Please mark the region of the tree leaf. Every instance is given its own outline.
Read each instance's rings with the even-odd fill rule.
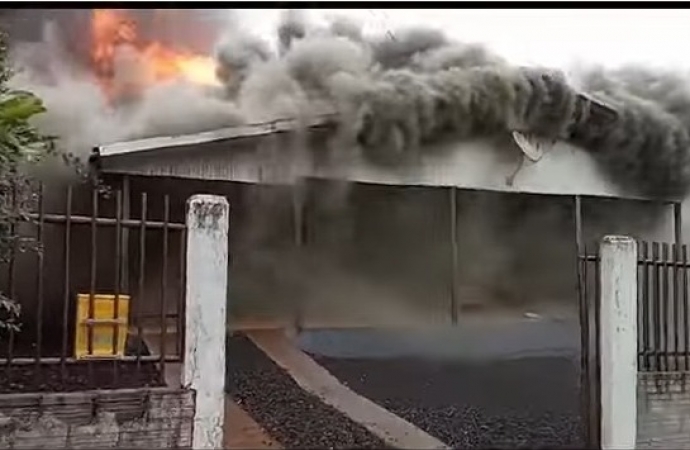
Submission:
[[[35,115],[45,112],[46,110],[40,98],[30,93],[23,91],[12,91],[0,97],[0,121],[11,122],[25,122]]]

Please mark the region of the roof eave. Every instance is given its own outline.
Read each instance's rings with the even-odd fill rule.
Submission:
[[[93,152],[98,157],[107,157],[141,153],[164,149],[171,149],[227,140],[265,136],[275,133],[292,131],[301,128],[312,128],[327,125],[334,122],[336,114],[323,114],[302,120],[293,118],[278,119],[270,122],[243,125],[190,134],[147,138],[101,145],[94,148]]]

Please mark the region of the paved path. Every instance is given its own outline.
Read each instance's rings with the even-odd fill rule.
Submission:
[[[579,353],[579,325],[576,319],[563,320],[543,319],[495,319],[461,323],[455,327],[450,326],[429,328],[338,329],[306,330],[299,337],[299,346],[308,353],[333,358],[361,358],[384,359],[406,357],[427,357],[435,359],[466,360],[490,360],[511,359],[524,357],[553,356],[576,357]]]
[[[307,355],[298,349],[282,330],[259,330],[245,333],[255,344],[280,366],[287,371],[302,388],[311,393],[318,396],[321,400],[342,412],[394,447],[404,449],[443,449],[448,448],[444,443],[380,406],[350,390]]]

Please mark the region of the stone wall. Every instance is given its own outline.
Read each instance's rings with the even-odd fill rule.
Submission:
[[[9,394],[0,396],[0,448],[31,448],[35,449],[80,448],[98,449],[103,448],[191,448],[195,400],[195,391],[169,388],[156,388],[66,393],[47,393]]]
[[[690,449],[690,374],[684,373],[640,373],[638,377],[638,411],[637,448],[670,449]]]

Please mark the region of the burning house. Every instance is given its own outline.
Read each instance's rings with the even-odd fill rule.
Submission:
[[[229,308],[238,320],[291,320],[297,313],[313,325],[445,323],[464,311],[489,310],[576,313],[576,243],[578,235],[595,250],[594,244],[604,233],[623,232],[646,238],[673,240],[675,232],[671,205],[619,194],[611,185],[588,182],[597,176],[584,151],[565,142],[555,143],[549,153],[534,163],[519,150],[522,142],[511,145],[514,156],[504,163],[484,162],[493,169],[487,172],[477,155],[494,155],[511,146],[484,140],[454,143],[446,158],[432,158],[402,170],[379,169],[357,159],[330,165],[318,157],[328,149],[336,134],[332,117],[321,117],[304,129],[293,121],[244,126],[193,135],[146,139],[96,147],[91,161],[96,171],[129,190],[134,212],[142,206],[136,203],[142,192],[169,193],[181,212],[186,198],[200,192],[227,196],[231,203],[231,254]],[[581,181],[553,179],[552,174],[577,165]],[[583,220],[578,231],[578,213]]]
[[[274,53],[254,38],[223,26],[191,13],[106,11],[44,12],[53,22],[26,17],[39,23],[40,45],[18,37],[17,60],[31,69],[14,79],[18,86],[31,88],[45,99],[49,111],[39,124],[60,137],[62,148],[87,158],[94,174],[121,192],[121,220],[140,219],[144,213],[161,221],[182,223],[186,198],[200,192],[227,196],[231,206],[229,307],[233,321],[291,321],[298,316],[307,326],[334,325],[446,323],[470,311],[577,314],[577,245],[591,245],[606,233],[624,233],[647,239],[678,240],[680,226],[668,204],[681,200],[690,182],[690,137],[681,108],[659,92],[645,91],[637,83],[646,74],[587,74],[578,90],[562,76],[552,71],[513,67],[479,47],[453,43],[439,33],[413,29],[392,40],[369,40],[350,24],[334,23],[329,29],[312,29],[289,15],[279,28],[280,49]],[[170,307],[166,314],[179,314],[182,242],[168,237],[146,242],[147,288],[136,293],[142,247],[133,232],[123,234],[123,282],[139,306],[155,316],[163,303]],[[73,290],[89,290],[87,265],[71,271]],[[164,33],[178,23],[209,32],[187,40],[187,32]],[[112,253],[99,252],[97,272],[112,272]],[[99,277],[95,290],[114,291],[114,277]],[[87,246],[76,245],[72,259],[89,258]],[[47,284],[45,292],[62,292],[62,278]],[[82,22],[91,39],[74,39]],[[103,233],[98,241],[114,243],[116,234]],[[54,55],[74,55],[69,66]],[[89,216],[89,194],[79,207]],[[54,246],[62,248],[64,238],[56,236]],[[64,197],[46,206],[64,205]],[[103,206],[98,214],[116,214]],[[72,235],[73,246],[84,238]],[[216,41],[216,57],[209,56]]]

